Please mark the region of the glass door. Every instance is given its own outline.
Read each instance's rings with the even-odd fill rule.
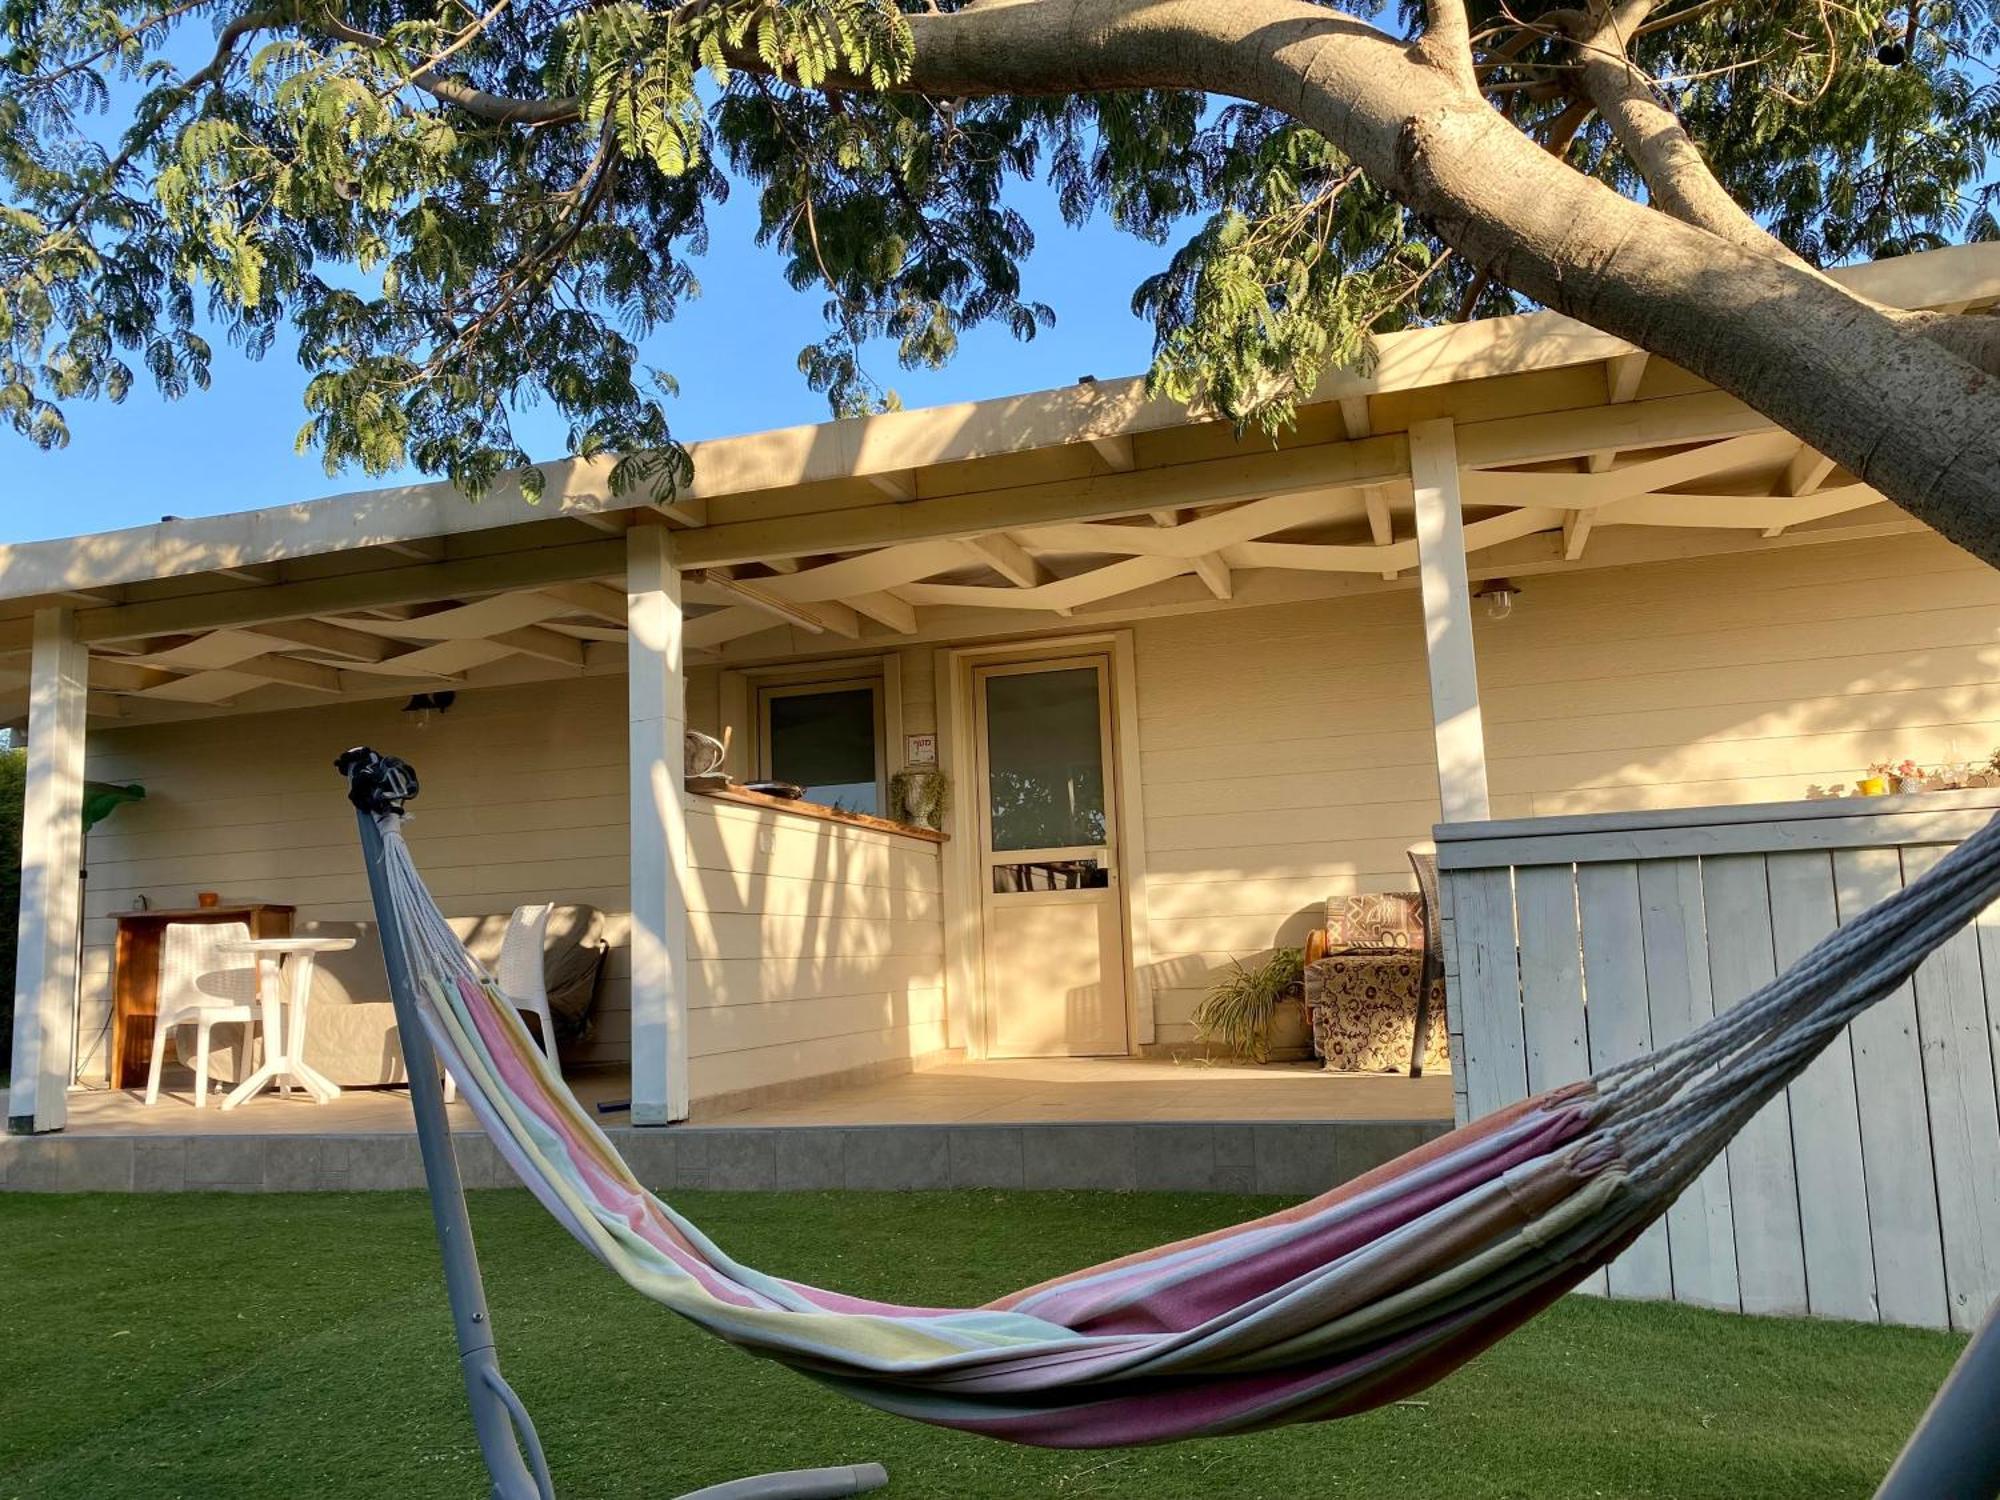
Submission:
[[[995,1056],[1102,1055],[1127,1052],[1122,915],[1117,886],[1117,834],[1112,774],[1108,659],[1084,657],[977,668],[975,673],[988,1051]]]

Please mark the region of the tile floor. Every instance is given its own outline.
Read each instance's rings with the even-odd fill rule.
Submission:
[[[1306,1065],[1238,1066],[1126,1058],[1021,1060],[953,1063],[871,1083],[833,1088],[813,1097],[721,1112],[696,1110],[696,1124],[727,1127],[1215,1121],[1449,1121],[1452,1107],[1450,1075],[1436,1074],[1417,1080],[1387,1075],[1334,1075]],[[158,1105],[147,1109],[137,1091],[72,1094],[68,1132],[71,1136],[378,1134],[412,1129],[407,1096],[396,1090],[349,1090],[328,1106],[267,1093],[233,1111],[191,1108],[187,1080],[170,1081]],[[579,1097],[592,1104],[628,1095],[628,1080],[619,1072],[584,1073],[570,1080]],[[461,1103],[450,1110],[455,1128],[473,1129],[470,1112]],[[625,1115],[601,1115],[606,1126],[624,1125]]]

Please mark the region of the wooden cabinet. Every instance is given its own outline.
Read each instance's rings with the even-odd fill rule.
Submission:
[[[135,1086],[145,1078],[149,1065],[157,1004],[161,948],[166,927],[174,923],[244,922],[254,938],[290,936],[295,909],[292,905],[242,902],[203,908],[115,912],[117,931],[114,960],[112,1045],[109,1066],[111,1088]]]

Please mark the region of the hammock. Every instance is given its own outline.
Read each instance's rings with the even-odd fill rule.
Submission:
[[[1629,1245],[1717,1155],[1738,1128],[1789,1083],[1855,1015],[1899,986],[1925,957],[2000,894],[2000,820],[1980,831],[1923,877],[1826,939],[1777,979],[1674,1044],[1481,1119],[1314,1199],[1265,1217],[1062,1276],[967,1310],[873,1302],[767,1274],[736,1261],[639,1182],[428,897],[401,832],[403,802],[416,791],[409,767],[360,749],[340,758],[360,815],[393,990],[413,996],[425,1035],[493,1142],[549,1213],[632,1288],[744,1350],[779,1361],[872,1407],[928,1423],[1041,1447],[1104,1447],[1210,1436],[1349,1415],[1405,1397],[1437,1380],[1533,1316]]]

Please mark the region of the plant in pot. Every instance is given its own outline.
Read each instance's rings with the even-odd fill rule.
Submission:
[[[890,786],[892,808],[903,821],[922,829],[939,831],[950,806],[950,785],[944,773],[933,767],[910,767],[893,774]]]
[[[1193,1020],[1203,1044],[1261,1063],[1269,1061],[1273,1050],[1299,1050],[1281,1045],[1286,1030],[1304,1034],[1303,996],[1304,954],[1299,948],[1280,948],[1252,967],[1235,960],[1195,1009]]]
[[[1920,765],[1907,757],[1887,769],[1891,788],[1898,793],[1913,793],[1926,790],[1929,773]]]

